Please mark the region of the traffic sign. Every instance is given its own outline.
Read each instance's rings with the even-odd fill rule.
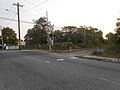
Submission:
[[[23,41],[24,40],[18,40],[18,44],[21,45]]]

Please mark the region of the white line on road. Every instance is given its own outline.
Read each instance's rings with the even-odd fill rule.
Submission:
[[[46,63],[50,63],[50,61],[45,61]]]
[[[70,57],[70,59],[79,59],[76,57]]]
[[[57,61],[64,61],[64,59],[57,59]]]

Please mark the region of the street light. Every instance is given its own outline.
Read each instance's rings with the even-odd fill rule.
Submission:
[[[8,12],[9,12],[13,13],[17,15],[17,13],[11,10],[7,9],[5,10]]]

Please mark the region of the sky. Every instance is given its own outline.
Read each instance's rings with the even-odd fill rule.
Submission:
[[[104,38],[106,34],[110,32],[114,32],[114,31],[116,27],[117,18],[119,18],[120,16],[120,0],[0,0],[0,17],[4,17],[13,19],[17,19],[17,7],[12,4],[15,3],[19,2],[24,7],[20,7],[20,20],[29,22],[33,22],[33,21],[45,16],[46,16],[46,9],[48,12],[48,17],[50,22],[55,25],[55,29],[60,29],[61,27],[68,26],[78,26],[76,27],[83,26],[91,26],[103,31]],[[6,27],[10,27],[14,29],[18,35],[17,22],[9,21],[0,19],[0,26]],[[21,38],[23,39],[27,32],[27,30],[33,27],[33,24],[23,23],[21,23]],[[8,9],[8,11],[5,10]]]

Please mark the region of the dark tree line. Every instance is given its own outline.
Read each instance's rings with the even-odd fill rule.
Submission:
[[[82,26],[78,27],[74,26],[66,26],[60,29],[63,29],[61,30],[55,30],[51,32],[53,33],[49,36],[54,38],[54,45],[55,47],[57,43],[57,46],[62,46],[63,43],[64,44],[68,44],[73,46],[75,45],[79,47],[83,46],[83,47],[87,46],[91,47],[102,46],[100,45],[104,43],[103,35],[102,37],[103,32],[102,31],[97,29],[98,28],[88,27]],[[25,34],[25,39],[27,46],[27,47],[36,48],[41,47],[43,45],[47,45],[47,32],[46,28],[47,24],[44,24],[47,22],[46,18],[43,17],[42,19],[42,17],[40,18],[39,19],[35,21],[35,26],[34,24],[33,28],[28,30],[26,36]],[[64,46],[66,45],[63,45]]]
[[[61,46],[65,47],[65,46],[69,47],[70,46],[78,46],[78,48],[81,47],[101,47],[105,45],[109,46],[107,47],[117,46],[115,47],[120,48],[120,27],[117,27],[115,33],[111,33],[111,32],[106,35],[107,40],[103,38],[103,32],[100,30],[96,28],[92,27],[80,26],[81,27],[71,26],[65,26],[59,30],[54,30],[50,35],[50,37],[54,38],[54,46],[58,46],[57,47]],[[37,48],[42,46],[43,45],[47,45],[47,32],[46,27],[48,26],[47,21],[48,20],[44,17],[42,17],[40,18],[33,23],[35,23],[33,27],[34,28],[28,29],[27,33],[24,38],[25,38],[26,46],[30,48]],[[3,43],[7,45],[16,45],[18,44],[18,40],[16,36],[16,34],[14,30],[8,27],[5,28],[4,27],[2,31],[3,35]],[[0,35],[0,44],[2,44],[2,38]]]
[[[63,30],[55,30],[54,33],[55,37],[55,41],[56,43],[63,42],[72,42],[74,46],[75,45],[84,44],[84,46],[87,45],[91,47],[102,46],[100,45],[104,43],[103,35],[102,37],[103,32],[102,31],[97,29],[98,28],[88,27],[81,26],[78,28],[74,26],[66,26],[61,29]]]

